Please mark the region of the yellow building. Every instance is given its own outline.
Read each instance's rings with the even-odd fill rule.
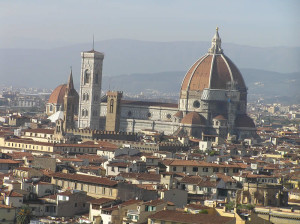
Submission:
[[[0,204],[0,223],[5,224],[13,224],[15,223],[16,209],[17,208],[8,205]]]

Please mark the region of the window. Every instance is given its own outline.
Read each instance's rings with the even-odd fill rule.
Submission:
[[[208,168],[206,167],[204,167],[203,170],[203,172],[208,172]]]
[[[76,202],[74,206],[77,207],[77,203]]]
[[[105,194],[105,190],[106,190],[104,186],[102,189],[102,194]]]
[[[147,114],[148,119],[149,118],[152,116],[150,112]]]
[[[53,106],[51,104],[50,107],[49,111],[52,112],[53,110]]]
[[[89,74],[88,70],[86,70],[84,76],[84,84],[88,84],[90,79],[90,72]]]
[[[114,100],[112,98],[110,101],[110,107],[109,112],[112,113],[113,113]]]
[[[198,172],[198,167],[193,167],[193,172]]]
[[[186,172],[186,167],[184,165],[183,170],[183,172]]]
[[[132,116],[132,112],[130,111],[129,110],[127,114],[129,118],[130,117]]]
[[[167,119],[171,119],[171,114],[168,114],[166,115]]]
[[[195,108],[199,108],[200,107],[200,103],[197,99],[195,102],[194,100],[193,107]]]
[[[84,209],[86,205],[84,202],[83,205]]]
[[[219,172],[219,168],[213,168],[213,172]]]
[[[85,116],[85,112],[83,108],[82,112],[82,116]]]
[[[173,171],[176,171],[176,167],[173,167]]]
[[[233,171],[233,173],[238,173],[239,171],[239,169],[238,168],[234,168]]]
[[[193,185],[193,191],[196,191],[197,189],[197,185]]]

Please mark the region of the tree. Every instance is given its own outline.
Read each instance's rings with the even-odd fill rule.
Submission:
[[[225,204],[226,211],[230,211],[234,209],[235,205],[235,203],[231,201],[232,202],[228,202],[230,203]]]
[[[17,224],[26,224],[30,223],[30,219],[32,218],[32,211],[30,207],[28,206],[22,206],[19,210],[16,217],[17,220]]]

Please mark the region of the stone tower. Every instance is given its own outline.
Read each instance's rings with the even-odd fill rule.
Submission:
[[[103,64],[104,54],[98,52],[93,50],[86,52],[81,53],[82,60],[81,61],[81,69],[80,92],[78,118],[78,128],[87,128],[97,130],[99,129],[100,115],[101,90],[102,76],[102,68]]]
[[[117,132],[119,131],[120,123],[121,109],[120,104],[123,93],[118,91],[119,92],[108,91],[107,94],[107,105],[106,124],[106,130],[109,131],[113,131]]]
[[[63,128],[66,132],[66,130],[71,128],[71,129],[75,128],[74,115],[78,112],[76,112],[78,109],[78,94],[75,89],[74,87],[72,73],[72,69],[70,74],[64,97],[64,121]]]

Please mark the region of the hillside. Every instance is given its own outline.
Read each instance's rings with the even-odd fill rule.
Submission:
[[[104,76],[117,76],[129,74],[159,73],[161,72],[184,71],[178,80],[182,81],[182,77],[187,69],[200,57],[205,54],[210,46],[209,42],[191,42],[186,41],[170,42],[158,42],[116,39],[118,40],[112,40],[100,41],[95,43],[95,49],[105,53],[103,72]],[[90,50],[92,44],[79,44],[58,48],[42,50],[36,49],[0,49],[0,78],[2,84],[7,85],[54,88],[56,86],[67,81],[70,66],[73,67],[74,82],[78,84],[80,75],[80,52],[84,50]],[[300,72],[300,65],[298,62],[300,58],[300,48],[280,47],[270,47],[266,48],[258,47],[244,46],[227,43],[222,44],[225,54],[230,57],[239,68],[247,68],[286,73],[296,72]]]

